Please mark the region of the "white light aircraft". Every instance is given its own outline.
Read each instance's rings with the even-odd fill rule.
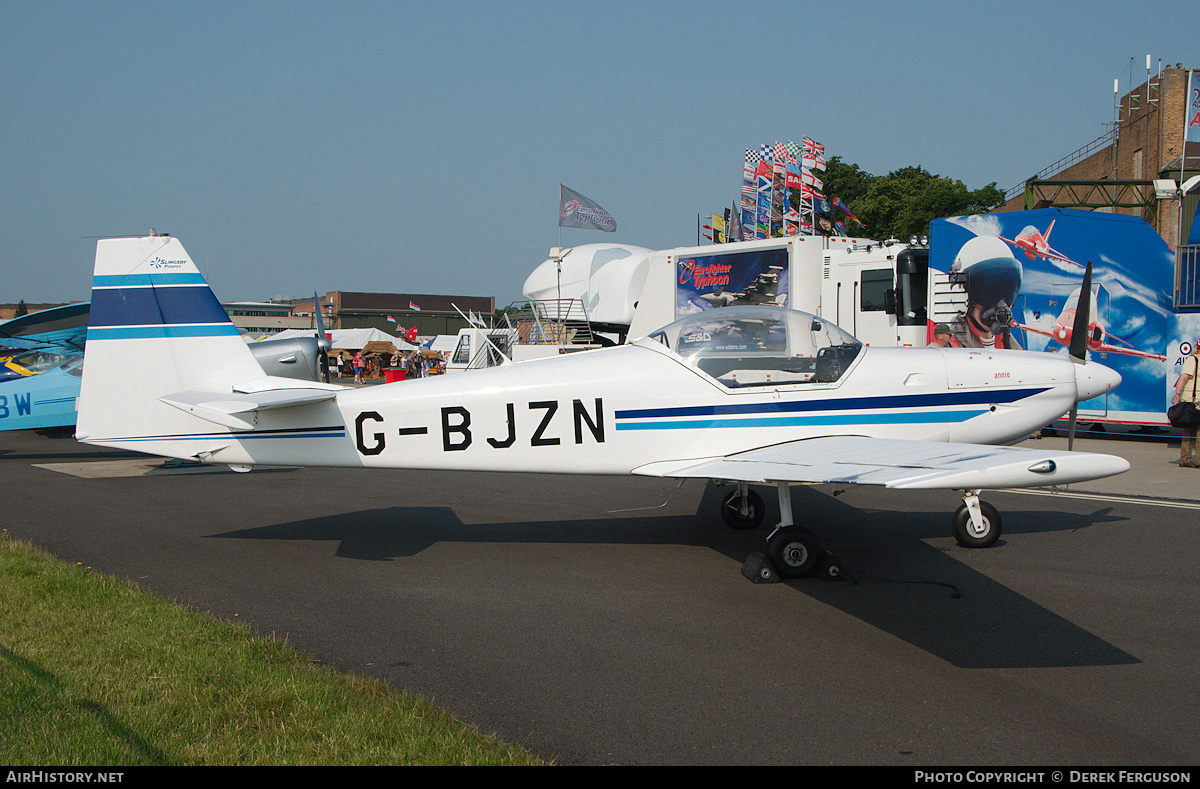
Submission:
[[[1122,473],[1129,463],[1114,456],[1000,446],[1017,441],[1119,383],[1119,375],[1101,365],[1051,354],[1001,350],[868,348],[820,317],[774,306],[727,307],[691,315],[630,344],[445,376],[358,388],[265,375],[178,240],[167,236],[99,240],[76,436],[86,443],[248,469],[258,464],[534,472],[695,478],[737,483],[720,508],[725,522],[735,528],[753,528],[763,519],[763,501],[748,484],[775,485],[782,519],[768,539],[766,556],[781,577],[809,575],[825,555],[814,533],[793,522],[789,485],[803,483],[871,484],[893,488],[962,490],[964,502],[953,518],[953,534],[966,547],[988,547],[1000,536],[1000,515],[977,497],[981,488],[1053,486]]]

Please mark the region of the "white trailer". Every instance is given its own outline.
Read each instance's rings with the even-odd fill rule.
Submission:
[[[709,308],[739,304],[777,304],[823,316],[871,346],[924,346],[927,342],[928,248],[893,241],[884,243],[861,239],[800,236],[647,252],[640,262],[638,275],[626,278],[632,284],[641,284],[640,293],[618,299],[609,294],[569,293],[571,297],[603,303],[615,301],[636,305],[626,333],[630,339],[641,337],[685,315]]]

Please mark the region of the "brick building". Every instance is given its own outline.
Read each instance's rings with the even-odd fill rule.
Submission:
[[[469,315],[473,312],[486,318],[495,313],[495,297],[422,294],[394,294],[332,291],[320,298],[324,323],[327,329],[376,328],[394,335],[398,326],[409,328],[415,325],[420,336],[455,334],[469,323],[458,314]],[[293,302],[292,315],[312,316],[313,299],[298,299]],[[388,315],[395,319],[396,323],[387,320]]]
[[[1198,190],[1194,189],[1180,201],[1178,186],[1200,173],[1200,143],[1188,143],[1184,151],[1190,69],[1179,66],[1165,69],[1119,99],[1112,130],[1008,192],[1008,201],[996,211],[1010,211],[1053,206],[1107,211],[1140,216],[1153,226],[1170,246],[1179,247],[1181,214],[1185,236],[1194,215]]]

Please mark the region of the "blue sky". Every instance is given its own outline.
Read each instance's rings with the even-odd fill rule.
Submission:
[[[744,148],[807,135],[872,174],[915,164],[976,189],[994,181],[1004,190],[1102,134],[1113,119],[1113,80],[1123,92],[1145,81],[1145,60],[1200,68],[1194,2],[1168,0],[1147,6],[1131,2],[589,2],[69,2],[6,0],[0,4],[0,222],[1,302],[87,299],[96,236],[169,232],[183,242],[222,300],[258,300],[332,290],[491,295],[500,307],[521,298],[522,281],[554,246],[613,241],[662,249],[696,242],[696,215],[720,210],[739,195]],[[618,221],[617,233],[557,228],[558,184],[563,183],[604,206]]]

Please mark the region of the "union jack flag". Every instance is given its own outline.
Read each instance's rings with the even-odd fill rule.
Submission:
[[[815,157],[823,156],[825,151],[824,146],[804,136],[803,141],[803,149],[805,154],[809,154]]]

